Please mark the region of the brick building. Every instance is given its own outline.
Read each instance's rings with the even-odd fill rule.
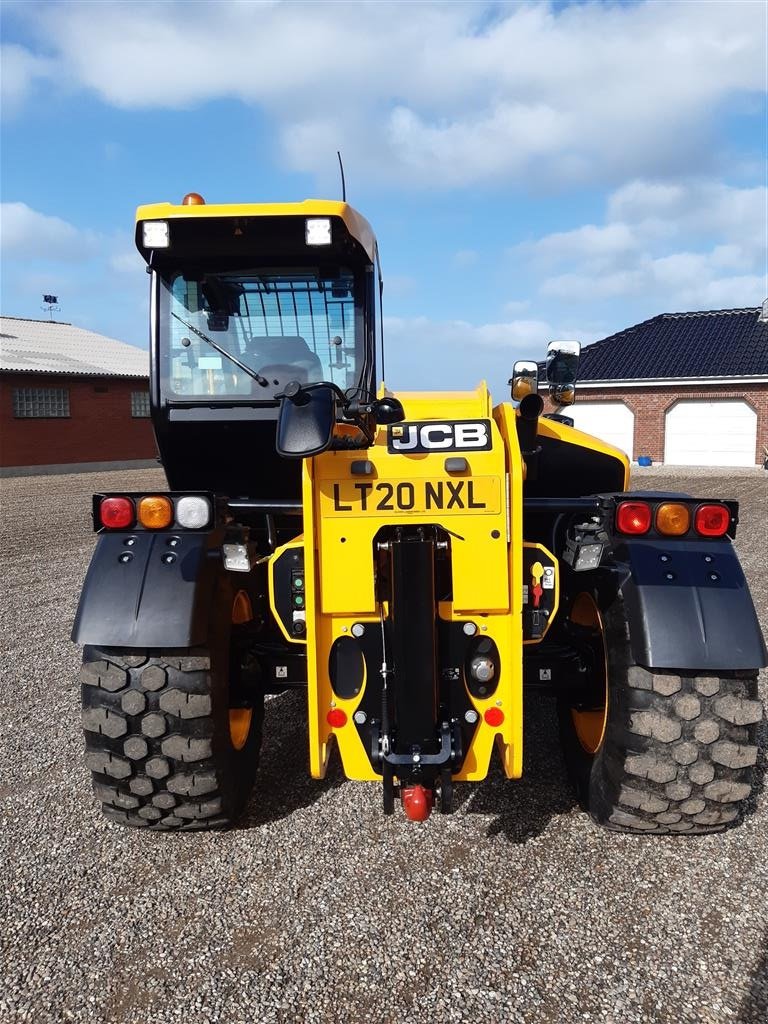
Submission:
[[[132,346],[65,323],[4,317],[0,319],[0,471],[3,475],[120,466],[154,465],[157,452],[149,414],[148,353]]]
[[[760,308],[662,314],[583,348],[575,404],[568,411],[577,427],[613,443],[630,454],[635,461],[641,456],[650,456],[654,462],[674,465],[751,466],[763,463],[768,437],[768,302]]]

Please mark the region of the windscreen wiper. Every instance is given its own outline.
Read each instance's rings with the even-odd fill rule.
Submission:
[[[263,387],[270,387],[270,382],[266,378],[243,363],[230,353],[225,350],[200,330],[180,317],[174,311],[170,314],[185,326],[185,327],[208,344],[216,351],[232,363]],[[189,339],[182,339],[182,346],[186,340],[189,345]]]

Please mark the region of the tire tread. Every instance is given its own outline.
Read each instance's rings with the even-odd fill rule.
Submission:
[[[95,796],[101,801],[103,813],[118,824],[158,831],[183,831],[225,828],[232,825],[248,794],[257,763],[261,739],[263,708],[258,702],[254,707],[249,767],[234,779],[230,762],[225,763],[216,744],[210,680],[211,658],[207,650],[138,652],[85,647],[81,672],[86,767],[91,769]]]

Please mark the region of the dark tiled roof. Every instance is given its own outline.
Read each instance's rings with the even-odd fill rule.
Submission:
[[[768,376],[768,323],[758,321],[762,310],[753,308],[698,312],[662,314],[583,348],[579,368],[580,381],[722,377]]]

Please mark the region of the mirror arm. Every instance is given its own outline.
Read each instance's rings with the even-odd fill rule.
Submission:
[[[375,434],[370,428],[370,424],[359,411],[354,411],[346,410],[349,416],[349,421],[360,431],[365,443],[361,445],[355,445],[355,447],[369,447],[374,444]]]
[[[295,404],[304,404],[301,400],[302,395],[306,395],[309,392],[323,388],[332,390],[345,410],[348,405],[348,401],[346,397],[339,387],[333,382],[326,381],[313,383],[306,385],[302,385],[297,381],[289,381],[286,385],[283,391],[274,395],[274,399],[279,399],[286,398]]]
[[[360,449],[370,447],[374,442],[374,434],[363,413],[370,412],[370,408],[348,399],[339,386],[332,381],[316,382],[305,386],[296,381],[287,382],[283,392],[275,395],[275,399],[284,399],[298,405],[306,404],[308,393],[319,389],[328,389],[332,391],[341,408],[342,416],[349,417],[348,421],[360,431],[361,438],[350,438],[338,437],[334,438],[331,444],[331,449],[340,450],[347,448]]]

